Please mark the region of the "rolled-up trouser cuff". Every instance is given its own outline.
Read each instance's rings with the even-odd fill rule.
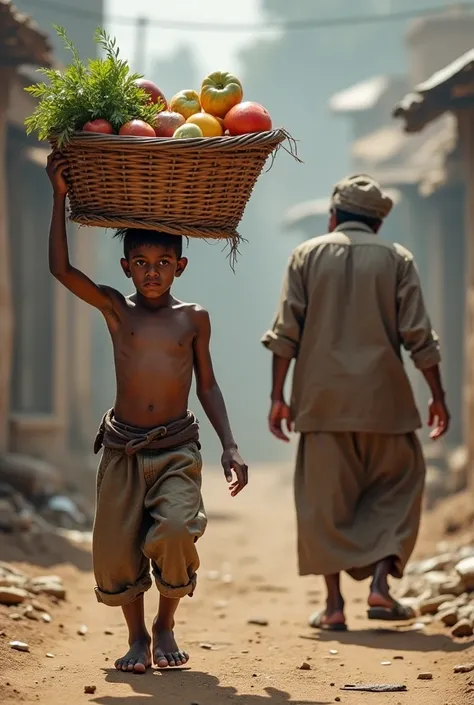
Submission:
[[[190,581],[186,585],[178,586],[174,586],[170,585],[164,581],[156,566],[153,566],[153,573],[157,587],[161,595],[168,598],[177,599],[187,596],[193,597],[192,596],[196,587],[197,579],[197,574],[194,574]]]
[[[99,602],[112,607],[121,607],[131,603],[144,593],[150,589],[152,585],[152,580],[150,575],[146,575],[135,584],[118,593],[107,593],[103,591],[97,586],[94,588],[97,600]]]

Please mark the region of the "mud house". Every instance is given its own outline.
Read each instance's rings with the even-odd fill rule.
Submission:
[[[71,457],[88,454],[92,434],[90,404],[91,370],[91,319],[86,307],[80,305],[50,277],[47,259],[47,241],[51,204],[51,191],[44,169],[50,146],[25,135],[24,120],[34,110],[34,101],[23,89],[38,79],[35,66],[56,65],[49,38],[30,18],[21,13],[8,0],[0,0],[0,352],[0,452],[10,451],[33,455],[68,467]],[[91,235],[83,237],[73,225],[70,229],[70,245],[76,262],[94,258]]]
[[[463,345],[464,349],[464,363],[460,370],[463,375],[463,416],[464,436],[468,451],[470,477],[472,482],[474,463],[474,437],[472,433],[474,422],[474,208],[474,49],[466,53],[419,83],[396,106],[394,116],[402,120],[407,133],[423,133],[441,115],[448,113],[455,116],[457,132],[457,162],[449,172],[446,183],[459,183],[459,196],[457,201],[452,201],[450,209],[439,200],[439,205],[444,213],[445,232],[443,258],[446,263],[450,261],[451,277],[444,285],[448,294],[462,285],[465,296],[453,303],[447,312],[447,316],[457,321],[457,325],[464,323]],[[448,347],[451,342],[448,338]]]

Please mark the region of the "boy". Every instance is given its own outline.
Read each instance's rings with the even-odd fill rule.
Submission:
[[[53,186],[54,200],[49,242],[50,272],[71,292],[103,313],[113,342],[117,387],[115,406],[104,416],[95,444],[95,453],[104,447],[97,478],[97,502],[93,541],[93,557],[97,599],[107,605],[122,607],[129,631],[129,652],[115,663],[117,670],[142,673],[154,662],[158,668],[184,665],[190,657],[177,646],[173,633],[175,612],[182,597],[193,594],[199,560],[194,544],[206,529],[206,519],[201,496],[201,461],[197,420],[188,410],[188,400],[194,368],[196,376],[198,397],[223,446],[222,463],[232,496],[237,495],[248,482],[248,469],[240,455],[230,427],[223,397],[215,379],[209,347],[210,325],[208,313],[198,305],[184,303],[173,297],[170,290],[175,278],[181,276],[188,262],[182,255],[182,238],[138,229],[122,231],[125,257],[120,261],[125,275],[133,281],[137,293],[127,297],[109,287],[97,285],[70,264],[65,223],[65,204],[68,187],[65,175],[67,163],[57,151],[48,158],[47,172]],[[144,621],[144,592],[151,587],[149,568],[150,560],[160,595],[159,610],[152,626],[153,645]]]

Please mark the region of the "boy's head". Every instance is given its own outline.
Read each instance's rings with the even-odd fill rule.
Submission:
[[[170,289],[175,278],[181,276],[187,266],[187,259],[182,255],[183,247],[182,237],[171,235],[157,231],[129,228],[116,231],[116,236],[123,240],[124,256],[121,260],[122,269],[127,277],[131,278],[138,292],[147,298],[159,298]]]

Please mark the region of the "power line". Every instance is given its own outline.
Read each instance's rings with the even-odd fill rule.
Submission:
[[[146,18],[147,27],[173,30],[205,32],[209,31],[234,33],[247,32],[259,32],[273,30],[293,31],[380,23],[407,20],[434,14],[446,13],[448,9],[470,10],[474,8],[474,2],[465,2],[445,6],[395,12],[384,14],[358,15],[340,18],[324,18],[320,19],[312,18],[285,22],[267,21],[260,23],[224,23],[172,20],[152,18]],[[100,24],[106,19],[109,23],[134,27],[140,22],[140,18],[122,15],[109,15],[105,17],[99,12],[66,6],[55,0],[22,0],[22,4],[33,8],[48,9],[54,10],[78,19],[86,19],[93,20]]]

